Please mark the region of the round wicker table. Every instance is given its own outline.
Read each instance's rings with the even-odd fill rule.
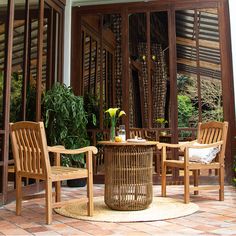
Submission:
[[[108,207],[115,210],[141,210],[147,208],[152,201],[153,193],[152,172],[153,154],[153,150],[157,143],[157,142],[148,141],[144,142],[118,142],[102,141],[98,143],[104,145],[105,161],[105,202]]]

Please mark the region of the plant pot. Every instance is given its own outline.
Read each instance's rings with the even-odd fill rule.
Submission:
[[[161,131],[160,134],[162,136],[166,136],[167,135],[167,131]]]
[[[67,186],[70,187],[82,187],[86,186],[86,181],[87,183],[86,178],[82,178],[84,179],[75,179],[67,180]]]

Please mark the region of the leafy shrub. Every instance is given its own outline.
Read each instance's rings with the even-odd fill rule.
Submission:
[[[190,117],[192,117],[194,110],[194,108],[189,97],[185,95],[178,95],[178,126],[181,127],[188,127],[189,125],[189,121]]]
[[[56,83],[52,89],[47,91],[43,101],[45,109],[44,115],[45,125],[47,136],[48,141],[50,145],[62,145],[69,149],[74,149],[83,147],[89,145],[89,142],[86,128],[87,122],[88,124],[87,114],[84,109],[84,102],[83,97],[75,96],[71,88],[66,86],[67,85]],[[84,166],[84,157],[81,153],[80,155],[74,155],[71,157],[65,156],[62,161],[62,164],[68,166]]]

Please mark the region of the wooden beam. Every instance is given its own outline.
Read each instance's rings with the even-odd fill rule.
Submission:
[[[138,61],[131,60],[131,67],[135,68],[133,69],[136,70],[137,70],[140,74],[142,70],[142,66],[140,62]]]
[[[176,42],[178,46],[178,44],[181,45],[193,47],[196,47],[196,40],[194,40],[186,38],[180,37],[176,37]],[[219,42],[214,42],[212,41],[199,39],[199,46],[206,47],[206,48],[210,48],[219,50],[220,44],[219,46]]]
[[[38,65],[38,59],[36,58],[34,59],[32,59],[30,64],[36,66]],[[47,55],[42,55],[42,65],[46,63],[47,57]]]
[[[199,65],[201,68],[205,68],[207,69],[220,71],[221,70],[221,66],[222,65],[213,63],[202,61],[200,59],[199,64]],[[194,61],[192,60],[179,58],[177,61],[177,63],[186,65],[194,67],[197,67],[197,61]]]
[[[24,26],[25,21],[23,20],[15,20],[14,23],[14,29],[21,26]],[[0,34],[6,33],[5,32],[5,24],[1,24],[0,27]]]
[[[218,13],[218,12],[217,8],[201,8],[197,10],[200,12],[204,12],[217,15]]]
[[[186,75],[192,78],[195,78],[196,80],[197,76],[197,72],[196,74],[193,70],[192,72],[182,70],[178,70],[178,73],[181,74]],[[219,82],[219,79],[218,78],[202,75],[201,74],[201,79],[212,80],[218,80]]]

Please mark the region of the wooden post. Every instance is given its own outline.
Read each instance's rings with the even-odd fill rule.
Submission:
[[[125,9],[122,9],[121,18],[121,37],[122,59],[122,109],[126,112],[126,116],[122,116],[122,122],[125,124],[126,128],[127,136],[129,136],[129,89],[130,85],[129,64],[129,28],[128,13],[127,8],[123,8]]]
[[[29,56],[28,52],[29,46],[29,23],[30,25],[29,16],[29,0],[26,0],[25,5],[25,16],[24,41],[24,51],[23,70],[23,76],[22,95],[22,119],[25,120],[26,120],[26,110],[27,93],[28,75],[28,70],[29,62],[28,64]]]
[[[41,119],[41,102],[42,84],[42,73],[43,55],[43,36],[44,28],[43,30],[44,22],[44,0],[40,0],[39,9],[38,29],[38,34],[37,59],[37,72],[36,91],[36,121],[40,121]]]
[[[147,91],[148,89],[148,95],[147,99],[148,103],[148,128],[151,128],[152,126],[152,104],[153,106],[152,97],[152,86],[151,69],[151,38],[150,33],[151,35],[150,28],[150,12],[147,12],[146,15],[146,21],[147,33],[146,37],[147,43],[147,78],[148,82],[147,87],[148,85]]]
[[[232,183],[233,169],[234,158],[235,152],[235,141],[234,137],[235,133],[235,118],[234,91],[232,69],[231,45],[229,36],[230,34],[229,15],[228,2],[224,1],[218,4],[219,25],[220,45],[221,67],[222,89],[222,94],[224,114],[224,120],[229,122],[228,137],[227,147],[226,149],[225,162],[226,178],[229,183]]]
[[[14,0],[9,0],[8,3],[8,12],[6,28],[7,31],[6,38],[7,43],[5,52],[6,58],[4,68],[4,78],[5,84],[4,88],[3,105],[3,118],[4,116],[3,125],[4,130],[3,139],[3,148],[2,152],[3,166],[2,188],[3,198],[3,202],[4,204],[7,200],[8,182],[8,166],[9,144],[9,131],[10,109],[10,104],[11,84],[12,62],[13,39],[14,19]]]

